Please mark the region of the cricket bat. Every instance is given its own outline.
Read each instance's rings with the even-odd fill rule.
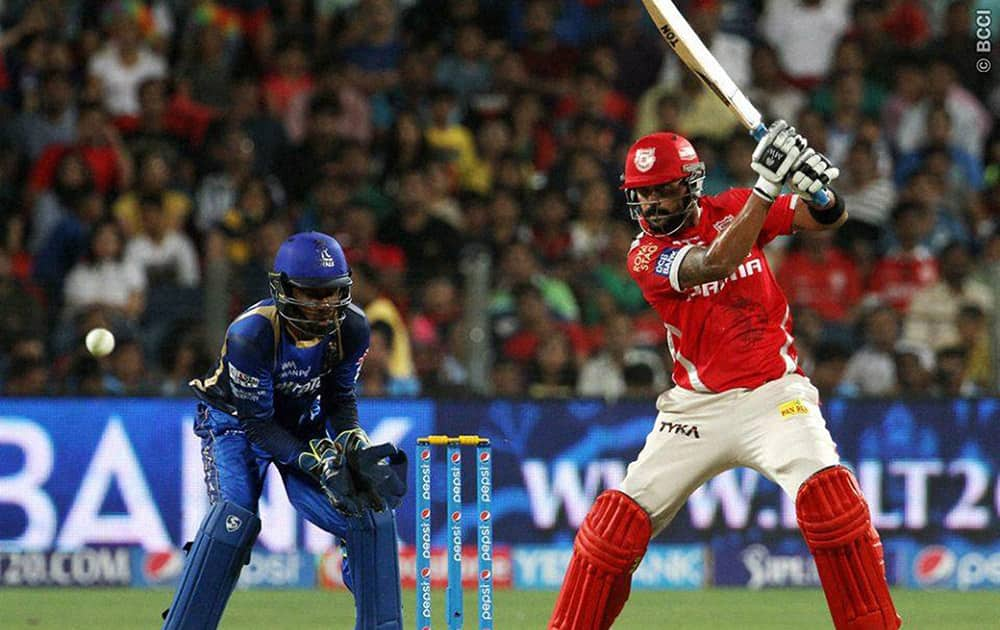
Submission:
[[[755,139],[760,140],[766,133],[767,129],[760,113],[738,87],[718,61],[707,48],[671,0],[642,0],[647,11],[666,42],[680,58],[683,63],[732,111]],[[815,201],[824,206],[830,198],[825,188],[815,195]]]

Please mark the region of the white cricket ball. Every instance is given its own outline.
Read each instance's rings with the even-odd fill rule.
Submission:
[[[85,344],[89,352],[96,357],[103,357],[109,354],[114,350],[115,344],[115,339],[113,334],[108,330],[104,328],[95,328],[88,332],[85,339]]]

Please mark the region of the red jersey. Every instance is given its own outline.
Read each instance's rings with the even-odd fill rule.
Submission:
[[[868,290],[887,302],[899,312],[906,312],[912,298],[919,290],[936,282],[938,278],[938,264],[932,253],[925,246],[918,246],[908,252],[896,247],[876,263],[869,282]]]
[[[748,256],[729,277],[682,290],[679,284],[678,271],[682,260],[693,247],[710,245],[740,211],[751,194],[750,189],[733,189],[715,196],[701,198],[699,222],[671,236],[656,237],[643,233],[633,243],[627,258],[628,270],[642,290],[645,298],[658,313],[667,331],[668,347],[674,361],[673,380],[679,386],[700,392],[719,392],[737,388],[752,389],[791,372],[799,372],[792,334],[792,320],[787,302],[767,263],[762,247],[780,234],[790,234],[797,196],[781,194],[772,206],[759,235]]]

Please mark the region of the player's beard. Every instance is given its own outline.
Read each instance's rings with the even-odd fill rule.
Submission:
[[[678,200],[672,200],[668,203],[676,209],[670,209],[663,207],[667,204],[663,202],[648,206],[643,209],[643,216],[653,232],[658,234],[671,235],[683,230],[693,214],[693,206],[688,195]]]

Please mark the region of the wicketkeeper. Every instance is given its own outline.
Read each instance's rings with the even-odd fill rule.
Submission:
[[[847,219],[843,200],[831,191],[829,203],[820,205],[815,198],[840,172],[782,120],[773,124],[754,150],[750,164],[759,177],[753,189],[734,189],[709,198],[701,195],[706,171],[691,143],[675,133],[655,133],[637,141],[627,154],[622,186],[632,215],[642,229],[627,255],[627,267],[666,328],[675,386],[657,399],[658,416],[637,459],[630,464],[620,489],[601,493],[576,536],[574,551],[549,627],[564,630],[608,629],[629,597],[631,575],[643,557],[649,541],[669,524],[693,491],[716,475],[733,467],[750,467],[779,484],[794,500],[800,529],[815,560],[835,627],[839,630],[896,630],[901,625],[886,583],[881,543],[855,477],[841,463],[820,411],[818,392],[798,367],[788,304],[767,263],[762,248],[779,234],[836,228]],[[669,431],[676,424],[697,427],[697,433]],[[794,194],[780,195],[786,182]]]
[[[355,384],[369,345],[369,326],[363,311],[351,303],[351,272],[339,243],[328,235],[312,232],[292,235],[279,249],[269,278],[272,297],[248,308],[230,324],[217,364],[206,377],[189,382],[200,400],[194,432],[201,437],[204,471],[211,507],[188,551],[179,587],[165,616],[165,630],[202,630],[216,628],[243,566],[249,563],[252,547],[262,525],[256,511],[266,472],[272,462],[280,472],[291,504],[311,522],[340,539],[345,551],[343,578],[355,597],[357,630],[402,630],[402,616],[394,509],[405,495],[405,455],[390,444],[371,445],[358,420]]]

